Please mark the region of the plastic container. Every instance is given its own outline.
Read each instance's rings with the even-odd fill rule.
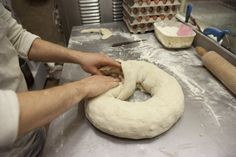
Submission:
[[[183,23],[172,21],[166,21],[164,22],[158,22],[154,23],[154,26],[155,34],[157,38],[161,43],[164,47],[172,49],[181,48],[187,48],[191,46],[195,36],[196,36],[196,34],[190,27],[183,24]]]

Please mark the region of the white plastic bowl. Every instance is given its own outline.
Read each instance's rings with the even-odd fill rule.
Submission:
[[[187,48],[191,46],[195,36],[196,36],[196,34],[193,30],[191,34],[192,35],[178,36],[177,33],[173,33],[178,30],[183,23],[179,22],[167,21],[164,22],[158,22],[154,23],[154,26],[155,34],[158,39],[162,44],[163,45],[167,48]],[[162,29],[166,27],[173,27],[173,31],[172,29],[171,32],[166,29]]]

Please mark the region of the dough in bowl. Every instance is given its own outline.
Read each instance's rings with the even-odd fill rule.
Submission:
[[[182,116],[184,109],[184,97],[182,89],[176,79],[159,68],[155,65],[144,61],[139,61],[131,60],[129,61],[122,61],[121,64],[124,76],[124,80],[120,85],[97,97],[90,100],[86,105],[85,109],[87,118],[95,127],[104,132],[112,135],[124,138],[135,139],[152,138],[166,131]],[[140,102],[128,102],[124,100],[128,99],[133,94],[136,88],[136,84],[140,84],[146,92],[150,93],[152,97],[146,101]]]

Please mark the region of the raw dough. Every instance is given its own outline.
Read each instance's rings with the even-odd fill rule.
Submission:
[[[112,36],[112,32],[108,29],[104,28],[101,28],[97,29],[94,28],[90,29],[85,29],[80,32],[83,33],[101,33],[102,37],[103,40],[107,39]]]
[[[142,61],[124,61],[121,63],[124,76],[124,82],[119,86],[110,90],[104,94],[90,100],[86,106],[86,116],[88,119],[95,127],[104,132],[116,136],[126,138],[135,139],[152,138],[166,131],[182,116],[184,109],[184,96],[181,87],[174,77],[171,76],[153,64]],[[130,102],[124,101],[134,93],[137,83],[140,83],[144,90],[152,95],[153,97],[143,102]]]
[[[111,76],[115,78],[121,78],[122,79],[123,78],[123,74],[120,68],[111,66],[103,66],[105,67],[101,67],[99,70],[102,74],[107,76]]]

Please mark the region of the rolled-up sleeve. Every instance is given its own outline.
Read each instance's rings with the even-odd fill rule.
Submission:
[[[0,90],[0,148],[3,147],[11,145],[16,140],[18,132],[19,118],[19,104],[17,96],[15,92],[9,90],[3,91],[5,90]]]
[[[0,6],[0,9],[3,9],[1,13],[0,17],[4,22],[5,20],[5,24],[7,24],[8,29],[7,34],[7,38],[8,36],[9,40],[13,45],[19,54],[22,58],[28,58],[28,54],[30,49],[33,42],[36,38],[40,38],[38,36],[31,33],[22,28],[23,27],[19,24],[17,22],[13,17],[12,19],[11,13],[2,6]],[[1,2],[0,5],[2,5]]]

